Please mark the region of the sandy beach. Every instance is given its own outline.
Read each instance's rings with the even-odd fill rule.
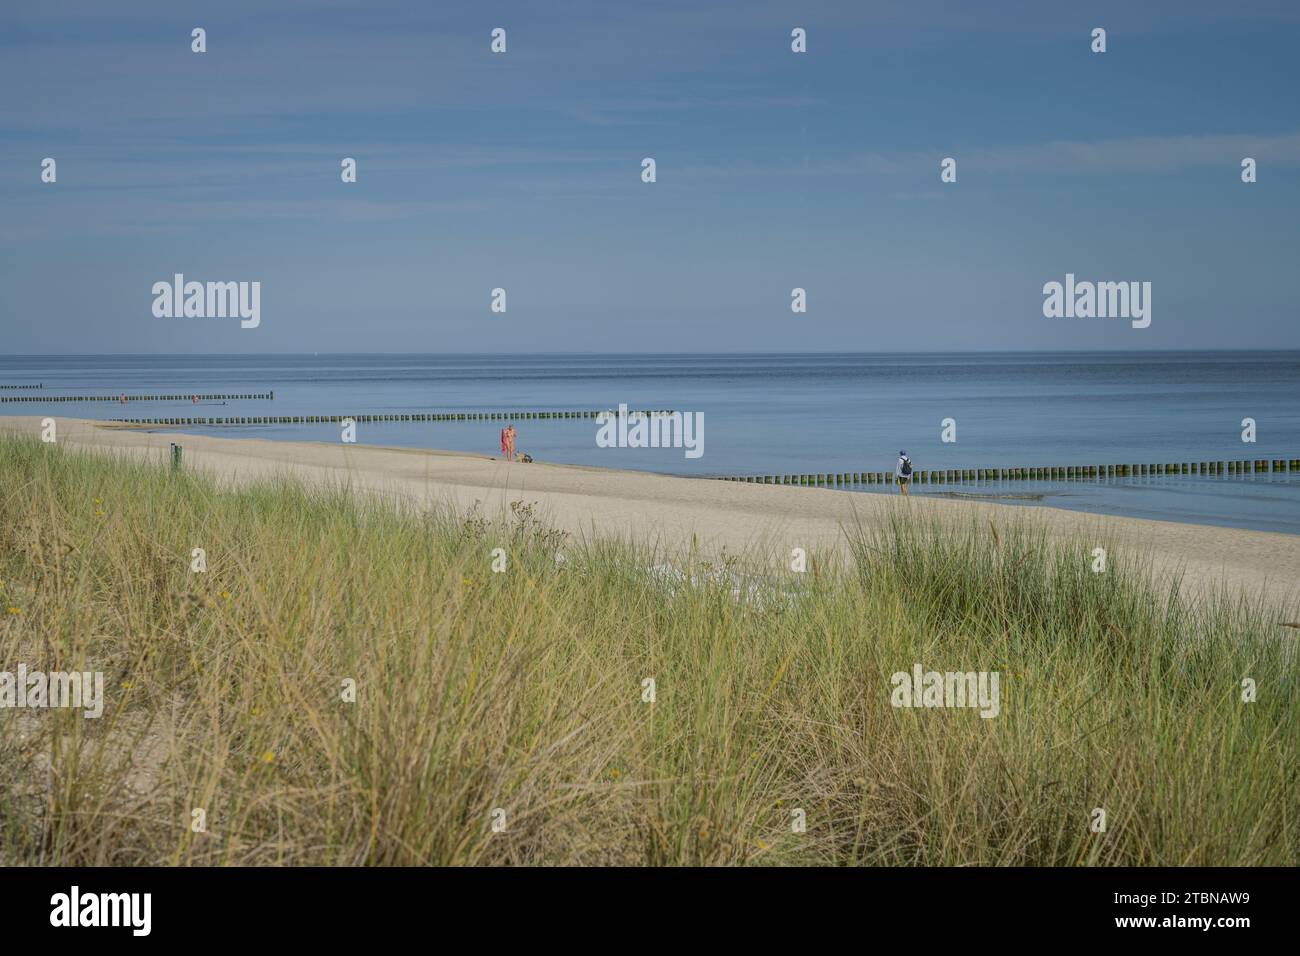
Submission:
[[[287,475],[309,482],[346,483],[359,490],[384,494],[417,506],[448,503],[463,511],[479,501],[488,515],[518,499],[533,503],[550,524],[582,537],[621,536],[654,543],[672,551],[696,543],[706,553],[760,549],[787,556],[792,548],[844,552],[846,527],[879,521],[897,509],[971,517],[998,523],[1022,518],[1045,525],[1051,535],[1087,542],[1104,538],[1148,557],[1159,575],[1181,575],[1188,585],[1204,590],[1224,585],[1282,603],[1295,601],[1300,575],[1300,537],[1285,534],[1087,514],[1058,509],[913,496],[856,493],[821,489],[754,485],[536,462],[525,464],[469,454],[345,444],[234,439],[144,430],[83,419],[57,418],[58,443],[65,447],[128,454],[165,462],[173,440],[184,446],[184,467],[204,470],[224,481],[240,483]],[[0,417],[0,431],[39,437],[40,417]]]

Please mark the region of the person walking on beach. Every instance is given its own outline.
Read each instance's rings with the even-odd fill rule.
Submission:
[[[913,472],[912,462],[905,450],[900,450],[899,455],[898,463],[896,467],[896,475],[902,496],[908,496],[909,492],[909,487]]]
[[[509,460],[509,425],[501,430],[500,434],[501,454]]]
[[[517,434],[514,423],[511,423],[506,430],[507,440],[507,457],[509,461],[514,461],[516,457],[516,440]]]

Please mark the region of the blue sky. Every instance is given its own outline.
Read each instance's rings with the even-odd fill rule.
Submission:
[[[1300,5],[1288,2],[1198,3],[658,2],[219,2],[7,4],[0,13],[0,328],[6,352],[643,351],[1300,348],[1296,264],[1300,259]],[[1152,324],[1043,318],[1041,286],[1070,272],[1082,279],[1152,281]],[[225,319],[155,319],[150,286],[178,271],[191,279],[262,282],[262,323],[254,330]],[[790,289],[807,288],[809,312],[790,313]],[[508,313],[489,312],[490,289],[507,288]],[[792,27],[808,29],[808,54],[790,52]],[[1240,182],[1242,156],[1259,161],[1259,182]],[[339,161],[356,157],[360,181],[342,184]],[[940,183],[939,161],[957,158],[958,182]],[[43,157],[58,160],[58,183],[39,182]],[[489,32],[508,30],[508,53],[492,55]],[[207,29],[208,53],[190,52],[192,27]],[[655,157],[659,182],[641,183],[640,161]],[[1107,53],[1090,52],[1090,30],[1107,29]]]

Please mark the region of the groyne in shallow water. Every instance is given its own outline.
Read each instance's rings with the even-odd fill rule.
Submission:
[[[274,401],[274,390],[264,393],[205,394],[137,395],[122,394],[114,395],[75,395],[53,396],[48,395],[18,396],[0,396],[0,403],[91,403],[106,402],[123,403],[147,401],[243,400]],[[0,386],[18,388],[27,386]]]
[[[359,423],[392,422],[520,421],[527,420],[578,419],[594,419],[602,415],[613,415],[611,410],[555,410],[551,411],[480,411],[437,413],[400,413],[384,414],[209,417],[131,418],[111,420],[122,424],[178,426],[209,425],[264,425],[287,424],[339,423],[349,420]],[[644,410],[633,413],[646,416],[672,414],[672,410]]]
[[[1287,459],[1254,459],[1161,463],[1141,463],[916,470],[911,479],[913,484],[956,484],[992,481],[1096,481],[1135,477],[1228,476],[1300,472],[1300,458]],[[810,473],[777,475],[713,476],[718,480],[765,484],[822,487],[843,487],[865,485],[890,485],[899,483],[893,471]]]

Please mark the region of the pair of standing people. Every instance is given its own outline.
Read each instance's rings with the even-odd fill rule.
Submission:
[[[501,431],[501,449],[502,453],[508,461],[513,461],[516,457],[516,443],[517,433],[514,424],[512,423]]]

